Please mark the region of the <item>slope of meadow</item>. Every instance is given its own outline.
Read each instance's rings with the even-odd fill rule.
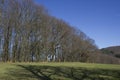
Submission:
[[[120,65],[106,64],[97,64],[81,63],[77,62],[71,63],[49,63],[45,62],[43,63],[0,63],[0,80],[120,80]]]

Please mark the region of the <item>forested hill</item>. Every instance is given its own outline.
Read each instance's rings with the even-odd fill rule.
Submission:
[[[112,46],[110,47],[109,47],[101,49],[101,51],[105,54],[110,55],[115,57],[120,58],[120,46]]]

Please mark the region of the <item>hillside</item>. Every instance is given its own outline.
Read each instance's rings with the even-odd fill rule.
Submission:
[[[101,49],[102,53],[110,55],[115,57],[120,58],[120,46],[110,46],[112,47],[103,48]]]

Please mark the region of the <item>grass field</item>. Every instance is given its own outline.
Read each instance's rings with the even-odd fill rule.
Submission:
[[[71,63],[64,62],[66,63],[50,63],[44,62],[42,63],[0,63],[0,80],[120,80],[120,65],[104,64],[95,64],[81,63],[77,62]]]

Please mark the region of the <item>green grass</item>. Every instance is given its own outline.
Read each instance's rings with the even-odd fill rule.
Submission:
[[[81,63],[77,62],[71,63],[72,62],[58,63],[60,62],[56,63],[52,63],[42,62],[40,63],[0,63],[0,80],[120,80],[120,65],[106,64],[97,64]]]

